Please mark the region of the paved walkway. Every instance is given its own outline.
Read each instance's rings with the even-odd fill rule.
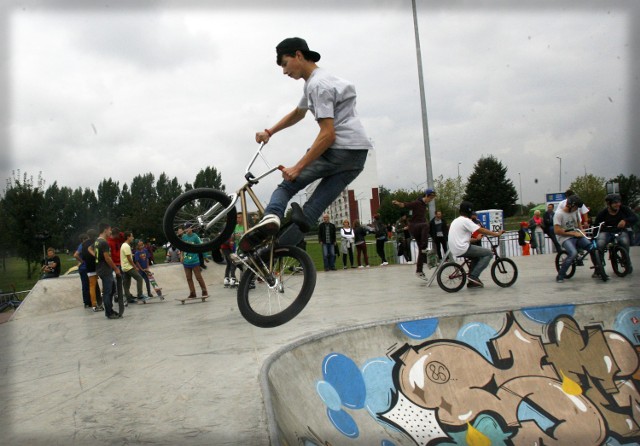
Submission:
[[[591,279],[588,268],[580,268],[573,279],[557,285],[554,280],[553,256],[514,257],[521,273],[513,288],[503,289],[492,284],[488,270],[482,275],[487,288],[450,294],[416,279],[410,265],[319,273],[316,291],[307,308],[293,321],[275,329],[260,329],[249,324],[239,315],[234,291],[222,288],[222,266],[210,267],[204,274],[212,296],[207,303],[195,302],[183,306],[172,298],[185,292],[179,285],[180,267],[174,270],[176,277],[165,282],[165,290],[171,297],[164,302],[129,307],[123,320],[110,320],[79,307],[42,315],[24,315],[0,326],[0,431],[6,445],[114,445],[137,444],[172,445],[269,445],[268,417],[260,384],[261,369],[269,356],[292,343],[358,326],[437,316],[473,314],[545,305],[589,303],[637,298],[640,273],[605,283]],[[640,267],[640,249],[632,248],[633,262]],[[50,292],[46,299],[65,299]]]

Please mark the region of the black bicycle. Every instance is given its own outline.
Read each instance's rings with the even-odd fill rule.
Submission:
[[[610,280],[604,269],[600,253],[597,247],[596,237],[603,224],[602,222],[600,225],[588,228],[583,231],[578,228],[576,230],[583,234],[590,242],[588,249],[580,250],[567,270],[565,274],[565,278],[571,278],[575,273],[577,266],[584,266],[584,259],[589,255],[593,254],[592,260],[593,266],[589,267],[594,270],[595,276],[604,281]],[[555,260],[556,271],[559,272],[564,261],[569,255],[567,251],[563,249],[557,253]],[[629,260],[628,253],[622,249],[625,252],[619,256],[626,254],[626,261],[625,265],[629,265]],[[614,272],[619,275],[616,271],[618,264],[614,268]]]
[[[269,238],[253,251],[232,256],[234,263],[244,266],[237,292],[237,303],[242,316],[251,324],[261,327],[274,327],[286,323],[302,311],[310,299],[316,285],[316,271],[312,260],[304,250],[294,245],[300,233],[309,229],[299,204],[292,203],[291,221],[282,227],[276,235]],[[229,239],[235,227],[237,214],[236,204],[239,199],[244,228],[248,228],[247,194],[260,213],[264,214],[264,208],[252,188],[263,178],[282,167],[277,166],[256,177],[249,171],[259,155],[264,160],[261,152],[265,144],[261,144],[245,171],[245,183],[232,195],[210,188],[199,188],[188,191],[179,196],[168,206],[163,219],[163,230],[169,242],[174,246],[186,252],[201,253],[219,249],[220,245]],[[182,239],[180,233],[185,223],[190,223],[195,233],[207,241],[195,245]]]
[[[622,230],[618,228],[607,228],[609,227],[601,229],[612,234],[613,234],[614,239],[606,245],[603,254],[609,253],[609,261],[614,272],[619,277],[623,277],[631,273],[633,269],[631,263],[629,252],[624,247],[619,244],[618,238],[622,232]],[[604,254],[601,260],[604,261]]]
[[[439,267],[437,274],[437,280],[440,287],[447,292],[456,292],[463,288],[467,280],[467,276],[470,270],[471,263],[471,259],[466,257],[462,257],[464,260],[462,264],[454,261],[450,261],[443,264]],[[496,284],[501,287],[509,287],[515,283],[518,276],[518,272],[516,264],[510,259],[502,257],[498,254],[499,243],[495,244],[488,238],[494,258],[491,268],[491,277]]]

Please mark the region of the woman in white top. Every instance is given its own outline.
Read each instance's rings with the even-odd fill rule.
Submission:
[[[343,225],[340,231],[341,239],[341,249],[343,265],[343,269],[347,269],[347,253],[349,257],[349,261],[351,268],[355,268],[354,264],[353,253],[353,246],[355,239],[355,235],[354,231],[350,226],[349,221],[345,219],[343,222]]]

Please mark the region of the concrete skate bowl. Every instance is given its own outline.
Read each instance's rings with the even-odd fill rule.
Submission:
[[[513,311],[392,322],[358,327],[313,337],[284,348],[270,357],[262,371],[262,386],[268,413],[271,444],[276,445],[466,445],[542,444],[547,445],[627,445],[640,443],[639,345],[640,341],[640,299],[604,303],[530,308]]]

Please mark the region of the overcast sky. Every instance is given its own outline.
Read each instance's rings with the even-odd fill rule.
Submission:
[[[270,2],[169,1],[120,3],[16,1],[2,10],[1,113],[1,181],[15,168],[35,176],[41,171],[47,185],[96,188],[101,179],[110,177],[124,185],[138,174],[164,172],[182,182],[192,182],[201,167],[216,166],[229,190],[237,187],[254,148],[254,132],[272,125],[299,102],[304,82],[287,79],[275,63],[275,45],[285,37],[302,36],[322,56],[319,65],[357,85],[359,113],[377,152],[379,183],[391,189],[423,186],[427,179],[411,1],[280,1]],[[514,2],[417,0],[433,177],[468,177],[480,156],[495,155],[508,169],[508,175],[526,202],[543,202],[545,192],[558,192],[562,157],[562,190],[584,172],[608,178],[640,172],[638,157],[639,88],[638,69],[638,1],[581,2],[547,2],[554,7],[538,6],[541,2]],[[292,165],[310,144],[318,131],[310,113],[303,122],[273,137],[265,154],[272,164]],[[259,189],[265,200],[279,178],[275,177]]]

